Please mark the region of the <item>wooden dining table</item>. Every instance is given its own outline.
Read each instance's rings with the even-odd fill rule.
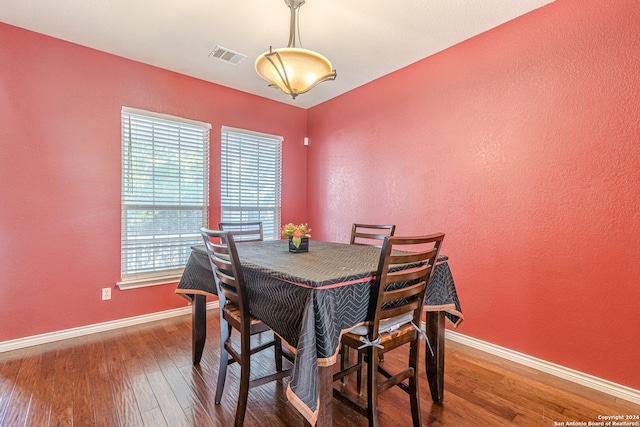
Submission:
[[[289,253],[287,240],[238,243],[237,248],[248,291],[250,312],[269,326],[296,351],[292,376],[287,388],[287,398],[304,417],[308,425],[332,426],[333,365],[337,362],[340,334],[365,321],[369,305],[372,277],[376,270],[380,254],[378,247],[316,241],[310,241],[308,253]],[[426,349],[425,365],[433,401],[442,404],[444,385],[444,323],[447,318],[455,327],[464,319],[446,256],[440,256],[428,288],[425,308],[426,334],[434,351],[434,356]],[[192,300],[192,356],[194,365],[200,363],[206,338],[206,297],[216,294],[214,278],[204,246],[194,246],[175,293]]]

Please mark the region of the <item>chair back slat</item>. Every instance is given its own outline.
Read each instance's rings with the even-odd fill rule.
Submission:
[[[423,265],[406,270],[389,272],[387,275],[387,279],[386,281],[387,285],[391,283],[399,283],[407,281],[416,279],[424,276],[428,271],[429,267],[425,263]]]
[[[443,232],[430,235],[418,236],[388,236],[384,238],[377,271],[372,288],[372,297],[368,316],[369,324],[368,339],[374,341],[378,336],[378,329],[381,321],[408,313],[412,313],[414,324],[419,325],[424,300],[428,284],[444,237]]]
[[[354,223],[352,226],[350,244],[363,245],[381,246],[385,237],[394,235],[395,225],[391,224],[366,224]]]
[[[406,299],[411,298],[417,295],[420,295],[424,288],[424,281],[417,282],[418,283],[393,290],[388,290],[384,292],[382,302],[387,303],[393,301]]]
[[[392,253],[390,256],[389,263],[390,265],[397,264],[406,264],[416,262],[420,262],[426,259],[431,258],[435,249],[430,249],[428,250],[424,250],[420,252],[406,253]]]
[[[231,231],[234,235],[234,239],[236,243],[245,242],[263,241],[263,223],[260,221],[252,221],[250,222],[219,222],[218,225],[219,229],[223,231]]]
[[[232,277],[227,275],[223,272],[217,269],[215,273],[218,280],[218,284],[217,287],[219,296],[221,293],[227,298],[225,299],[236,305],[240,305],[240,296],[238,295],[237,284],[236,280]]]
[[[417,300],[413,300],[412,302],[400,307],[395,307],[382,310],[383,315],[383,319],[396,317],[401,315],[419,308],[421,309],[421,306]]]

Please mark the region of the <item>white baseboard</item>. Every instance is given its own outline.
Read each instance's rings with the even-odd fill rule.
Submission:
[[[467,336],[451,330],[445,330],[445,338],[503,358],[538,370],[564,379],[599,391],[636,404],[640,404],[640,390],[638,390],[590,375],[540,359]]]
[[[155,321],[187,314],[190,314],[192,310],[191,306],[179,308],[143,315],[96,324],[48,333],[6,341],[0,343],[0,353],[4,352],[52,342],[91,334]],[[207,310],[217,308],[218,306],[218,301],[207,302]]]

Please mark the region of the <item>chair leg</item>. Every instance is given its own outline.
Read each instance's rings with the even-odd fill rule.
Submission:
[[[379,361],[377,348],[372,345],[367,352],[367,388],[368,394],[367,415],[369,423],[369,427],[379,427],[378,418],[378,392],[377,379],[378,363]],[[358,372],[359,376],[360,372]]]
[[[409,393],[413,425],[415,427],[421,427],[421,414],[419,394],[419,386],[418,381],[419,377],[418,372],[419,358],[420,340],[418,336],[411,344],[409,358],[409,367],[413,369],[413,375],[409,379]]]
[[[242,427],[244,421],[248,398],[249,382],[249,366],[242,366],[241,369],[240,387],[234,425],[236,427]]]
[[[275,344],[274,347],[275,359],[276,371],[280,373],[283,369],[283,364],[282,341],[280,337],[274,332],[274,340]]]
[[[345,345],[341,345],[340,350],[340,371],[342,371],[347,367],[349,363],[350,353],[350,349],[349,347]],[[345,383],[345,378],[347,377],[342,377],[341,380],[341,384],[344,385]]]
[[[359,396],[362,396],[362,379],[365,373],[365,370],[364,355],[362,352],[358,352],[358,359],[359,369],[357,372],[356,381],[356,385],[357,391]]]
[[[250,334],[241,332],[241,339],[240,370],[241,368],[240,377],[239,392],[234,427],[242,427],[244,421],[246,410],[248,397],[250,377],[250,350],[251,352],[250,343]]]
[[[221,313],[220,324],[220,359],[215,397],[215,404],[220,404],[225,384],[229,355],[225,346],[231,335],[231,327],[226,320],[223,319]]]

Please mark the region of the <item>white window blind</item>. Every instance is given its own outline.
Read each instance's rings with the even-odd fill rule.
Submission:
[[[179,274],[186,263],[193,245],[202,243],[200,228],[208,225],[209,125],[184,119],[136,110],[124,107],[122,111],[122,253],[121,272],[123,281],[136,281]]]
[[[282,137],[223,127],[221,138],[221,213],[222,221],[244,222],[249,221],[263,221],[264,239],[276,239],[280,238],[281,177]]]

